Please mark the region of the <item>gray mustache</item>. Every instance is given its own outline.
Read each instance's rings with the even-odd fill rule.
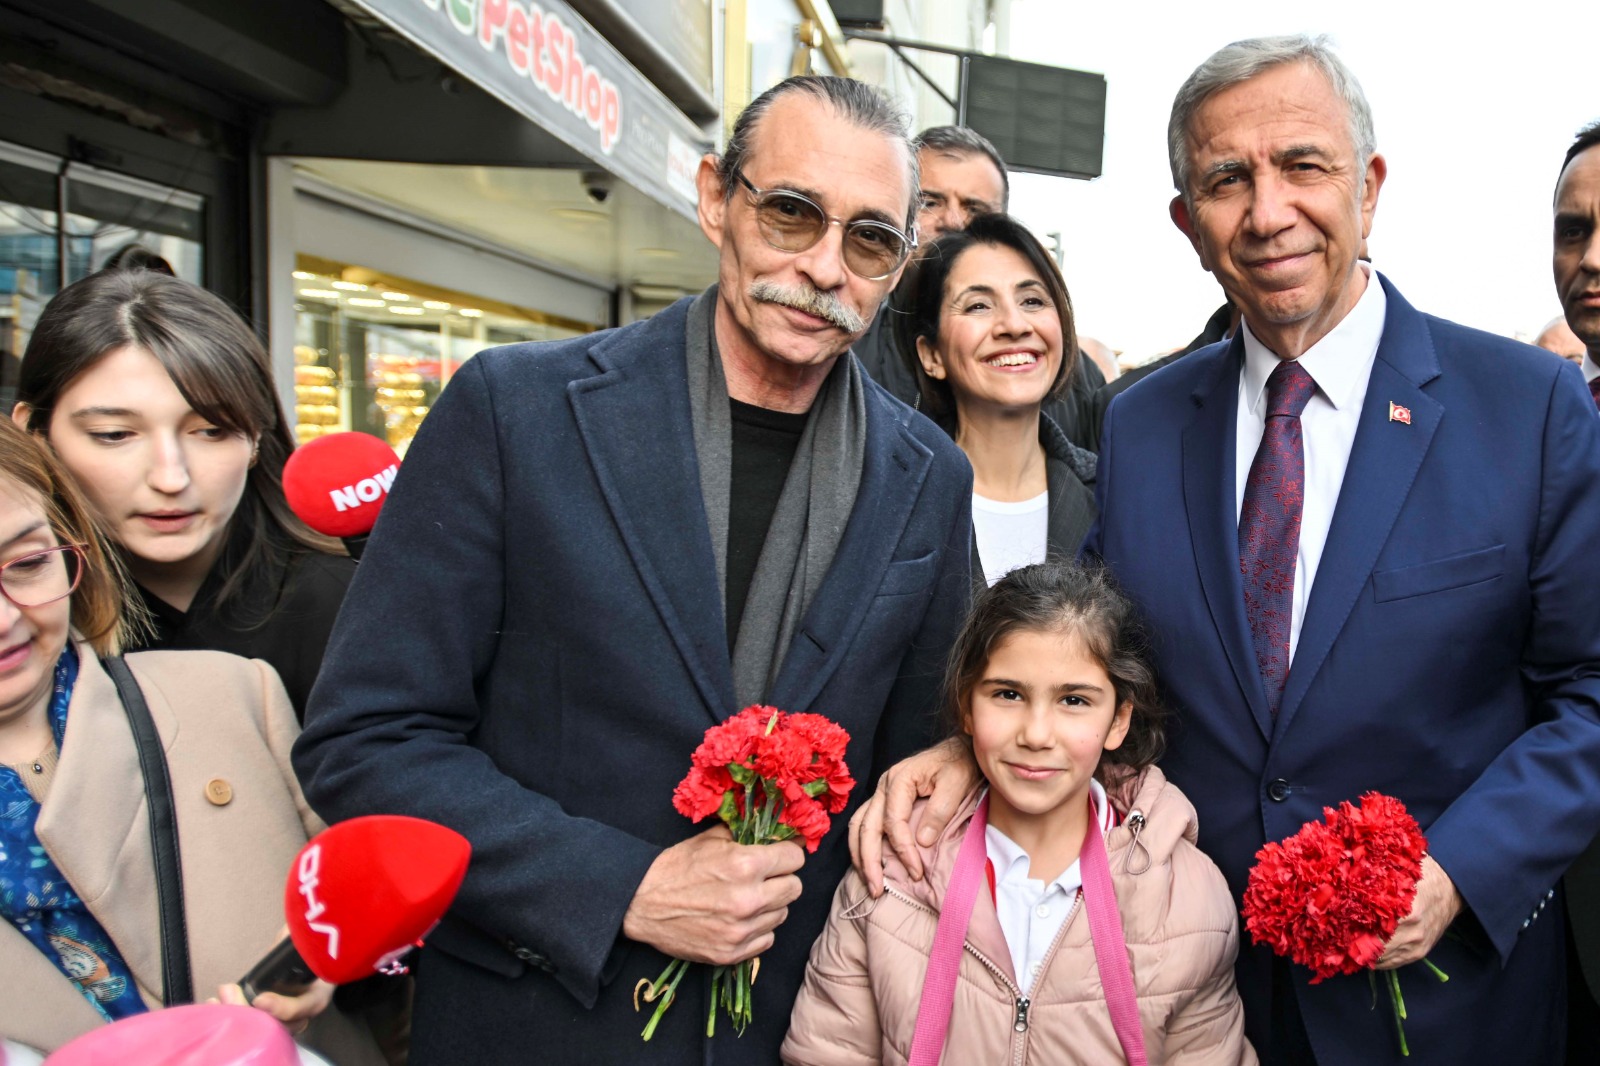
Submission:
[[[754,300],[781,305],[820,317],[847,333],[861,333],[867,328],[868,322],[833,294],[807,286],[785,286],[769,281],[757,281],[748,286],[747,295]]]

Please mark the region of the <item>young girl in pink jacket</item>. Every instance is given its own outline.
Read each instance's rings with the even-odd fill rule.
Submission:
[[[952,652],[944,691],[951,732],[967,738],[987,784],[971,795],[937,842],[922,851],[925,879],[913,880],[892,857],[885,872],[886,893],[875,902],[854,870],[840,884],[828,925],[814,946],[782,1054],[784,1062],[804,1066],[1014,1064],[1251,1064],[1257,1060],[1243,1034],[1242,1006],[1232,976],[1239,934],[1232,900],[1219,870],[1197,849],[1195,809],[1154,765],[1165,744],[1156,686],[1134,610],[1102,570],[1052,562],[1014,570],[979,598]],[[936,930],[948,941],[947,951],[935,952]]]

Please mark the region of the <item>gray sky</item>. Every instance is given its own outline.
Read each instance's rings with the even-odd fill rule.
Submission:
[[[1217,48],[1243,37],[1294,32],[1328,33],[1365,90],[1373,110],[1378,148],[1390,164],[1369,244],[1374,263],[1418,309],[1483,329],[1530,338],[1559,311],[1550,270],[1551,198],[1560,160],[1578,127],[1600,116],[1596,50],[1600,45],[1600,2],[1523,0],[1513,4],[1441,6],[1401,0],[1361,4],[1294,3],[1237,0],[1225,6],[1154,0],[1140,4],[1013,0],[1012,57],[1099,72],[1109,79],[1103,176],[1092,182],[1015,175],[1012,210],[1039,231],[1060,231],[1066,248],[1066,277],[1081,330],[1134,358],[1186,344],[1221,301],[1221,291],[1166,214],[1173,191],[1163,142],[1173,94],[1195,66]],[[1560,41],[1575,42],[1570,56],[1563,56]]]

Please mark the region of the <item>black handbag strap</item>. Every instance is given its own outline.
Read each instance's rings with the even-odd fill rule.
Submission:
[[[150,824],[158,902],[161,942],[163,998],[166,1007],[194,1002],[174,798],[163,747],[143,694],[124,659],[117,655],[100,661],[114,683],[132,728],[145,787]]]

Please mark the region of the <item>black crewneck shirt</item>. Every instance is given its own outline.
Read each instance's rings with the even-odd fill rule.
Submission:
[[[726,606],[727,636],[730,655],[735,647],[746,601],[765,540],[809,413],[785,413],[729,399],[732,418],[732,444],[726,572]]]

